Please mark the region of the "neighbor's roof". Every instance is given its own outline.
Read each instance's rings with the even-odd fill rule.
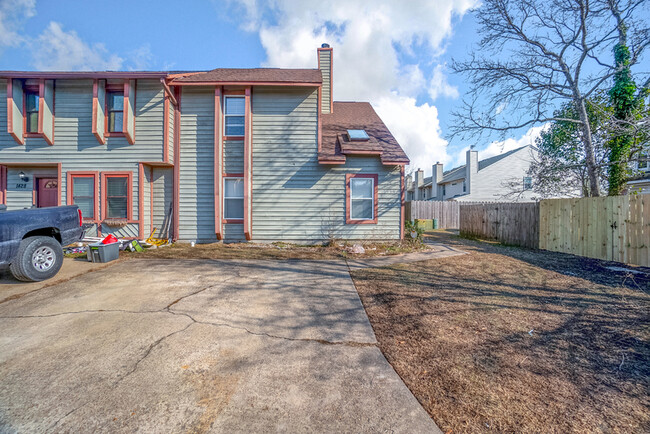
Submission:
[[[482,160],[478,162],[478,171],[482,170],[491,165],[531,145],[525,145],[527,146],[520,147],[502,154],[498,155]],[[450,170],[443,173],[443,178],[441,183],[446,183],[466,178],[465,177],[465,171],[466,165],[463,165]]]
[[[311,83],[318,84],[322,83],[322,75],[320,69],[292,69],[270,68],[218,68],[210,71],[198,72],[187,74],[176,74],[169,77],[173,79],[169,84],[181,83],[222,82],[238,82],[253,83],[258,82],[281,83]]]
[[[322,115],[322,145],[318,157],[321,162],[345,162],[346,155],[379,155],[383,164],[409,164],[409,159],[389,130],[376,113],[370,103],[364,102],[333,102],[333,113]],[[370,138],[366,141],[350,141],[347,135],[348,129],[364,129]]]

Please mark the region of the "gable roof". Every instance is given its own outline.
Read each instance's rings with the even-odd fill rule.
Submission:
[[[484,169],[513,154],[531,145],[527,145],[522,147],[514,149],[505,153],[501,154],[482,160],[478,161],[478,169],[479,171]],[[443,178],[441,183],[446,183],[466,178],[465,177],[465,171],[466,165],[462,165],[452,169],[443,173]]]
[[[208,71],[190,73],[186,74],[177,74],[169,84],[183,83],[224,82],[261,83],[307,83],[318,84],[322,83],[322,75],[320,69],[294,69],[272,68],[219,68]]]
[[[346,155],[379,155],[383,164],[409,164],[409,159],[387,127],[376,113],[369,102],[334,102],[332,113],[322,115],[322,138],[321,149],[318,156],[320,161],[342,164],[346,159]],[[370,138],[366,141],[350,141],[347,135],[347,129],[364,129]]]

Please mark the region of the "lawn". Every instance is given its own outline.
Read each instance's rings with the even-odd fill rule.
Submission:
[[[470,252],[466,255],[376,269],[355,270],[352,275],[384,354],[410,389],[444,432],[650,432],[650,329],[650,281],[648,275],[612,271],[605,268],[614,264],[567,255],[502,246],[494,243],[464,240],[451,233],[442,231],[429,234],[436,240]]]

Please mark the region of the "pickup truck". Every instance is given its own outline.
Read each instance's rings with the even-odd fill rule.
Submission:
[[[15,278],[22,281],[41,281],[52,277],[57,274],[63,264],[63,251],[62,247],[80,240],[83,235],[81,210],[75,205],[44,208],[36,208],[8,211],[4,205],[0,205],[0,262],[0,268],[8,267]]]

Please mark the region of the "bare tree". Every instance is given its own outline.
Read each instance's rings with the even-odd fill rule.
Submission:
[[[454,112],[455,122],[451,129],[452,136],[468,137],[497,132],[503,136],[509,131],[553,121],[573,122],[579,126],[591,196],[600,196],[599,171],[586,106],[586,102],[593,94],[607,85],[617,70],[613,60],[612,48],[618,41],[618,17],[614,17],[608,0],[484,0],[483,5],[476,13],[482,38],[467,60],[452,62],[452,70],[466,76],[470,84],[469,98],[464,100],[461,109]],[[635,18],[637,12],[648,0],[619,0],[616,8],[621,20],[627,24],[630,49],[630,65],[635,65],[650,42],[650,30]],[[555,112],[561,105],[571,103],[578,113],[577,119],[558,117]]]

